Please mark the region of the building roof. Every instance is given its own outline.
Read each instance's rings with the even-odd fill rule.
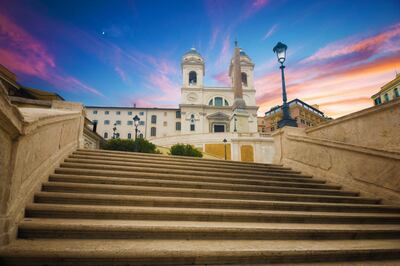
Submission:
[[[306,108],[311,110],[323,117],[325,117],[325,116],[323,112],[308,104],[304,102],[299,99],[296,98],[296,99],[289,101],[288,104],[289,106],[293,104],[295,104],[306,107]],[[272,107],[269,111],[265,112],[265,115],[268,115],[273,112],[281,109],[282,107],[281,105],[277,105],[277,106]]]
[[[201,57],[202,57],[200,53],[194,48],[191,48],[189,51],[184,54],[184,56],[189,55],[195,55]]]
[[[371,98],[374,98],[379,95],[383,92],[387,90],[400,83],[400,73],[396,73],[396,77],[392,80],[387,83],[381,87],[380,91],[371,96]]]

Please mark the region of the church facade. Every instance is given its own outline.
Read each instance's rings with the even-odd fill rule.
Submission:
[[[183,55],[181,62],[182,77],[181,100],[178,108],[153,108],[119,107],[86,106],[87,117],[97,124],[97,132],[106,139],[110,139],[115,135],[121,138],[134,138],[135,129],[133,119],[136,114],[140,119],[138,128],[139,135],[150,140],[180,135],[187,135],[236,132],[241,133],[257,133],[257,111],[253,73],[254,65],[250,57],[236,46],[237,57],[235,67],[235,55],[229,67],[229,76],[233,85],[229,87],[208,87],[204,85],[204,79],[206,66],[203,57],[193,48]],[[243,106],[235,106],[238,100],[243,101]],[[236,87],[240,87],[238,92]]]

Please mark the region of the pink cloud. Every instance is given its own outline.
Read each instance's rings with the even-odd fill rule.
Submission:
[[[395,38],[400,36],[400,24],[395,24],[389,28],[384,31],[369,37],[358,39],[354,37],[343,40],[330,44],[323,48],[319,50],[314,54],[304,60],[305,63],[315,61],[323,60],[357,53],[365,53],[372,54],[376,53],[380,49],[387,50],[383,48],[387,45],[391,47],[400,47],[400,40]]]
[[[60,89],[68,91],[85,91],[99,96],[103,96],[99,91],[85,84],[74,77],[64,74],[59,70],[57,69],[54,57],[48,53],[45,45],[28,33],[8,17],[0,13],[0,39],[6,40],[8,41],[0,43],[0,57],[5,65],[7,67],[18,74],[23,74],[37,77]]]
[[[263,40],[265,40],[274,34],[278,26],[278,24],[274,24],[267,32],[262,39]]]
[[[378,58],[370,62],[366,62],[346,67],[341,67],[330,64],[317,66],[307,65],[303,65],[299,67],[288,68],[286,72],[287,91],[289,100],[296,98],[300,98],[311,104],[319,104],[322,111],[326,112],[327,115],[335,117],[346,114],[343,110],[347,110],[347,113],[356,111],[371,106],[373,101],[368,98],[380,89],[382,85],[394,78],[393,69],[400,65],[400,56],[393,55],[382,58]],[[260,112],[265,112],[271,107],[282,103],[281,88],[281,81],[279,71],[273,71],[262,76],[256,79],[255,82],[257,93],[257,101],[260,106]]]
[[[223,72],[222,72],[213,76],[214,79],[220,84],[226,86],[231,86],[231,80],[227,72],[225,71]]]
[[[121,67],[117,66],[114,69],[119,76],[123,82],[128,83],[130,83],[125,72]]]
[[[231,42],[229,33],[227,34],[222,44],[222,46],[218,57],[216,61],[215,66],[219,68],[222,67],[226,68],[227,65],[231,56],[230,51],[230,42]]]
[[[248,3],[243,12],[242,19],[245,19],[251,16],[263,8],[268,4],[268,0],[253,0],[251,1],[245,2]]]

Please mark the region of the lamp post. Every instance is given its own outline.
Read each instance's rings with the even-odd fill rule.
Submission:
[[[111,138],[115,139],[116,137],[116,132],[117,128],[116,125],[118,124],[114,123],[113,132],[113,137]]]
[[[236,121],[237,123],[237,117],[236,112],[234,115],[233,113],[234,121],[234,132],[237,132]]]
[[[227,160],[227,154],[226,145],[227,141],[226,137],[223,141],[224,145],[224,159]]]
[[[134,118],[133,117],[135,129],[135,140],[137,139],[138,127],[140,119],[136,114]]]
[[[284,71],[285,66],[283,64],[286,58],[286,55],[287,45],[284,44],[280,42],[278,42],[276,46],[273,48],[273,52],[277,54],[278,61],[281,65],[280,67],[281,71],[282,81],[282,92],[283,102],[282,109],[283,115],[282,119],[278,122],[278,128],[283,128],[281,127],[288,126],[297,127],[297,123],[296,120],[292,119],[290,115],[289,109],[289,105],[287,103],[287,99],[285,82]]]

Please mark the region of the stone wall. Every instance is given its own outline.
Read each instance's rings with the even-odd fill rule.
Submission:
[[[247,133],[249,134],[241,133],[224,132],[220,133],[190,134],[183,134],[179,136],[175,136],[150,139],[151,142],[159,146],[169,147],[178,143],[190,144],[202,149],[204,152],[206,144],[223,144],[223,140],[227,138],[227,143],[231,145],[231,153],[229,157],[233,160],[237,161],[241,161],[241,147],[245,145],[251,145],[253,148],[253,161],[261,163],[271,163],[275,154],[274,141],[272,137],[268,136],[262,136],[258,133]]]
[[[11,103],[5,90],[0,87],[0,168],[0,244],[4,244],[16,237],[16,225],[24,216],[24,206],[33,200],[33,194],[40,189],[41,183],[47,180],[49,174],[53,172],[55,167],[69,154],[79,146],[83,144],[83,117],[82,106],[65,103],[56,103],[53,108],[19,108]]]
[[[399,111],[400,101],[396,101],[380,106],[376,106],[338,119],[318,127],[311,129],[292,128],[288,127],[281,129],[273,135],[276,153],[273,161],[315,176],[325,178],[332,182],[340,184],[347,188],[361,191],[364,195],[379,197],[386,202],[400,202],[400,152],[399,131],[400,115]]]
[[[400,151],[400,97],[399,99],[377,106],[372,107],[358,112],[353,113],[337,119],[306,130],[307,136],[333,140],[376,149]]]

